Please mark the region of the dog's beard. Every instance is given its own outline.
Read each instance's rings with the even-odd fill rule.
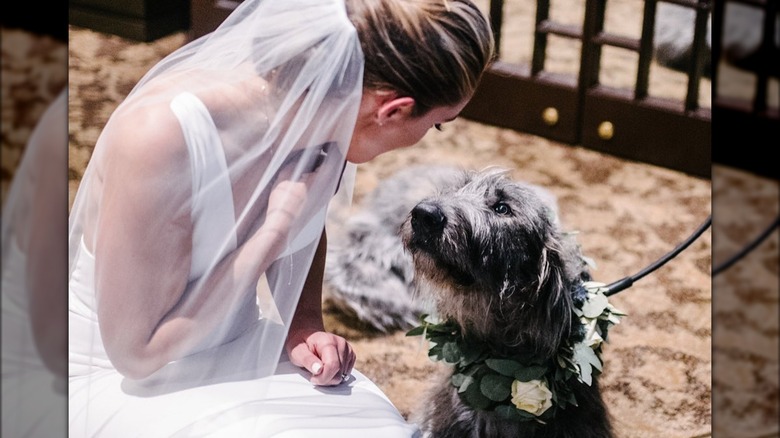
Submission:
[[[454,285],[459,289],[466,290],[471,286],[475,284],[475,277],[470,273],[460,268],[455,264],[450,261],[443,258],[436,253],[416,244],[411,244],[410,250],[411,252],[416,274],[425,278],[429,281],[443,287],[450,287]]]

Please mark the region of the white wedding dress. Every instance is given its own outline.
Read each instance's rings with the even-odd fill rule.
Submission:
[[[25,279],[26,255],[12,240],[9,253],[4,254],[2,274],[2,352],[2,432],[0,436],[13,438],[59,436],[65,424],[66,402],[65,398],[66,388],[64,376],[60,376],[49,370],[36,350],[29,306],[29,295]]]
[[[283,353],[275,372],[255,368],[253,358],[270,353],[257,351],[255,340],[267,330],[276,330],[280,327],[262,318],[237,338],[171,363],[149,377],[139,381],[125,378],[114,369],[103,348],[97,321],[94,286],[95,260],[82,241],[82,249],[73,263],[69,291],[69,434],[71,438],[89,437],[285,437],[388,438],[418,436],[418,429],[404,419],[382,391],[356,369],[347,381],[336,387],[316,387],[309,382],[307,372],[291,364]],[[204,105],[192,94],[180,94],[170,105],[179,120],[189,148],[193,173],[193,216],[195,223],[191,277],[197,277],[215,250],[210,233],[221,236],[234,226],[232,194],[224,157],[215,125]],[[325,217],[318,213],[310,223],[316,232],[301,234],[287,251],[310,244],[318,237]],[[222,181],[218,184],[204,184],[205,181]]]

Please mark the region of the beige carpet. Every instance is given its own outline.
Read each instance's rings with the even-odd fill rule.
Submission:
[[[710,274],[713,241],[709,230],[677,259],[613,298],[614,304],[629,314],[611,333],[610,343],[605,350],[604,393],[619,437],[696,437],[713,435],[728,437],[777,436],[778,392],[777,233],[745,261],[715,279],[717,294],[714,304]],[[718,165],[713,183],[669,170],[622,160],[580,148],[460,119],[447,125],[444,132],[431,132],[417,146],[385,155],[359,168],[354,207],[359,208],[361,197],[384,177],[411,163],[444,162],[477,168],[489,165],[508,166],[516,177],[545,186],[559,197],[564,224],[579,232],[583,248],[597,263],[596,280],[608,282],[633,274],[673,248],[714,211],[716,236],[715,261],[724,260],[777,214],[778,184]],[[147,45],[76,28],[70,30],[70,147],[69,182],[72,196],[91,154],[92,148],[105,120],[146,69],[185,41],[183,34],[175,34]],[[47,39],[15,31],[3,30],[2,190],[4,195],[32,126],[65,81],[63,66],[66,48]],[[359,325],[334,313],[325,314],[328,327],[350,338],[358,352],[358,368],[374,380],[406,416],[412,411],[437,369],[427,358],[419,339],[406,338],[402,333],[382,336],[362,330]],[[713,345],[712,312],[719,323]],[[719,201],[711,205],[712,190]],[[714,377],[712,370],[713,356],[717,360]],[[718,409],[713,422],[712,407]]]

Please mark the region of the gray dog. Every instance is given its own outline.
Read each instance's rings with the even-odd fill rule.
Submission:
[[[360,210],[346,221],[338,237],[330,238],[325,274],[327,297],[333,305],[343,313],[358,320],[376,331],[385,332],[408,329],[418,324],[421,315],[436,313],[430,294],[417,293],[414,281],[414,268],[411,254],[405,250],[399,233],[401,226],[417,203],[426,197],[434,195],[461,182],[464,175],[463,169],[445,165],[416,165],[404,169],[381,181],[376,188],[365,197]],[[529,186],[548,204],[553,215],[557,216],[557,208],[554,196],[539,186]]]
[[[430,342],[429,356],[453,367],[430,394],[414,419],[428,437],[612,437],[612,432],[597,382],[601,367],[601,343],[622,314],[608,303],[600,284],[593,283],[574,237],[562,232],[554,199],[540,187],[511,180],[503,170],[469,171],[440,167],[412,168],[380,184],[380,188],[366,201],[366,210],[349,224],[351,243],[360,248],[349,256],[337,252],[329,268],[329,281],[353,286],[336,294],[353,309],[386,330],[410,324],[415,317],[423,324],[407,334],[425,336]]]

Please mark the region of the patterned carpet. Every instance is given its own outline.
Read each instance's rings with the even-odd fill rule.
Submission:
[[[608,283],[641,270],[687,237],[711,212],[715,214],[714,243],[709,231],[673,261],[611,300],[630,315],[610,332],[602,381],[606,399],[619,437],[744,437],[777,436],[778,395],[777,232],[746,260],[711,281],[710,266],[726,259],[778,214],[778,183],[718,165],[711,181],[652,166],[621,160],[578,147],[560,144],[524,134],[459,119],[447,125],[444,132],[432,132],[416,146],[385,155],[359,168],[353,208],[359,208],[361,197],[392,172],[413,163],[442,162],[476,168],[494,164],[511,168],[515,177],[545,186],[558,196],[564,225],[578,232],[584,251],[599,264],[594,277]],[[42,38],[16,31],[3,30],[2,190],[5,194],[33,124],[66,81],[62,62],[69,51],[70,158],[69,181],[72,198],[101,127],[113,109],[152,64],[186,40],[178,33],[146,45],[81,29],[71,28],[69,49]],[[417,339],[407,338],[402,333],[379,335],[362,330],[357,323],[330,312],[325,316],[328,327],[350,338],[358,352],[357,367],[376,382],[405,415],[409,414],[437,371]]]

